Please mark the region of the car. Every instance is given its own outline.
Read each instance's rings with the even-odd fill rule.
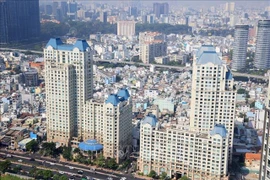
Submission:
[[[19,159],[18,162],[23,162],[23,160]]]
[[[48,163],[51,165],[55,165],[56,164],[52,162]]]
[[[63,171],[59,171],[59,174],[63,175],[65,173]]]
[[[69,177],[69,180],[75,180],[75,178],[73,177]]]
[[[13,156],[11,154],[7,154],[6,157],[10,157],[9,158]]]
[[[30,158],[30,161],[35,161],[35,159],[34,158]]]
[[[70,166],[69,165],[69,169],[74,169],[74,167]]]
[[[122,178],[119,180],[126,180],[128,178],[124,177],[120,177]]]
[[[78,170],[78,174],[83,174],[83,171],[82,170]]]

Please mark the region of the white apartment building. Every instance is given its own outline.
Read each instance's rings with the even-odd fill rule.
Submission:
[[[139,46],[140,52],[139,57],[142,61],[143,62],[147,64],[152,63],[155,59],[155,57],[166,56],[167,54],[167,44],[165,39],[165,35],[161,33],[155,32],[144,32],[139,34]]]
[[[230,162],[232,159],[233,143],[234,121],[235,116],[236,96],[236,91],[234,88],[234,80],[231,72],[226,65],[218,56],[213,47],[205,45],[201,47],[196,56],[197,57],[193,64],[192,88],[191,97],[191,105],[190,126],[191,130],[204,133],[208,133],[212,129],[214,128],[216,124],[223,124],[228,132],[229,144],[229,156]]]
[[[89,46],[85,40],[78,40],[74,45],[70,44],[65,44],[58,38],[54,38],[49,41],[44,50],[45,66],[46,73],[45,77],[46,99],[46,113],[48,125],[47,128],[47,137],[48,141],[56,142],[62,145],[66,145],[70,144],[75,145],[82,141],[91,140],[96,140],[103,145],[103,153],[105,157],[116,158],[117,163],[121,161],[121,158],[125,158],[132,142],[132,105],[130,95],[126,89],[120,89],[117,94],[110,95],[106,101],[102,100],[96,100],[92,98],[93,94],[92,52]]]
[[[153,170],[160,174],[165,171],[170,176],[174,176],[178,174],[182,175],[186,174],[192,179],[211,179],[215,180],[222,179],[228,179],[228,164],[232,157],[232,152],[235,110],[235,106],[236,92],[233,85],[233,77],[230,71],[220,58],[213,47],[205,45],[201,47],[195,56],[193,67],[191,102],[190,124],[189,131],[177,128],[172,125],[166,128],[161,127],[155,118],[145,118],[142,122],[140,138],[140,155],[138,165],[139,170],[145,174]]]
[[[171,127],[172,128],[163,128],[157,120],[154,115],[148,115],[141,121],[140,134],[140,156],[138,162],[138,168],[144,175],[148,175],[152,169],[158,174],[162,174],[162,172],[166,172],[168,176],[178,178],[184,175],[186,175],[193,180],[196,179],[204,180],[208,179],[215,180],[227,179],[227,167],[228,145],[228,135],[224,126],[222,125],[215,125],[212,130],[207,133],[203,133],[191,131],[188,131]]]
[[[120,36],[134,36],[135,34],[135,21],[118,21],[117,24],[117,35]]]

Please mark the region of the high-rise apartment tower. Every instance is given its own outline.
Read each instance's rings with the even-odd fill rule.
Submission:
[[[232,70],[234,70],[236,71],[244,69],[246,66],[246,62],[247,46],[248,40],[249,26],[247,25],[237,25],[235,26],[234,41],[233,51],[232,66]]]
[[[255,55],[254,62],[254,66],[259,69],[266,69],[270,68],[270,20],[260,20],[258,23],[257,38]]]

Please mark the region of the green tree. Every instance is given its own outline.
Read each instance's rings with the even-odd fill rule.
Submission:
[[[160,179],[164,179],[163,180],[167,178],[167,173],[166,172],[162,172],[161,176],[160,174]]]
[[[105,165],[105,159],[103,155],[99,155],[96,160],[95,163],[96,165],[100,167],[104,167]]]
[[[42,144],[42,151],[43,155],[48,156],[55,156],[56,154],[56,144],[53,142],[46,142]]]
[[[8,160],[5,161],[1,162],[0,163],[0,170],[3,174],[4,173],[10,168],[11,164],[12,163]]]
[[[246,94],[246,90],[244,89],[238,89],[237,92],[237,94]]]
[[[106,165],[107,167],[114,170],[118,168],[118,164],[117,164],[115,159],[113,158],[109,159],[108,158]]]
[[[148,175],[148,177],[155,178],[157,175],[157,173],[153,170],[152,169]]]
[[[42,173],[43,180],[44,178],[45,180],[50,179],[53,175],[52,171],[48,170],[43,170]]]
[[[68,177],[64,175],[60,176],[59,180],[68,180]]]
[[[73,160],[72,159],[72,150],[71,146],[67,146],[69,147],[63,147],[63,154],[62,154],[64,158],[68,160],[69,161]]]
[[[75,148],[73,152],[74,153],[76,154],[80,152],[80,149],[79,148]]]
[[[55,180],[59,180],[60,179],[60,175],[59,174],[55,174],[52,179]]]
[[[38,142],[34,140],[30,141],[30,142],[26,144],[26,150],[32,152],[36,152],[38,149]]]
[[[191,180],[186,176],[184,176],[179,179],[181,180]]]

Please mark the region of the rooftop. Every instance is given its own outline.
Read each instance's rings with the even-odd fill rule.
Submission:
[[[227,130],[226,130],[224,125],[218,124],[217,124],[210,133],[211,136],[218,134],[219,135],[223,138],[225,138],[227,134]]]
[[[203,64],[212,63],[216,65],[222,65],[223,63],[217,54],[216,51],[204,51],[200,56],[197,61],[197,64]]]
[[[64,44],[60,38],[51,38],[47,44],[46,47],[47,49],[50,46],[55,49],[60,50],[69,51],[73,51],[74,48],[78,48],[81,51],[87,51],[90,47],[88,43],[87,44],[86,40],[77,40],[75,44],[74,45],[70,44]]]
[[[94,139],[90,139],[88,140],[87,140],[84,142],[79,143],[79,149],[83,150],[84,151],[98,151],[102,149],[103,149],[103,145],[102,145],[97,142],[98,141]]]

